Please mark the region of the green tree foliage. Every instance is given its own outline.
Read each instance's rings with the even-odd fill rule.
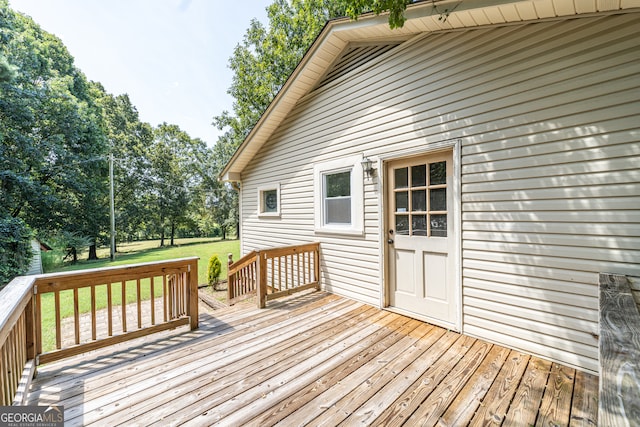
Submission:
[[[409,0],[341,0],[337,2],[344,8],[347,16],[353,19],[357,19],[359,15],[370,12],[377,14],[389,11],[389,24],[391,28],[399,28],[403,26],[405,21],[404,13],[408,5],[417,1]]]
[[[14,79],[16,75],[16,68],[8,63],[7,59],[2,55],[0,55],[0,83],[7,83]]]
[[[229,62],[229,67],[234,73],[233,80],[228,92],[234,99],[233,112],[226,111],[214,118],[213,123],[221,130],[227,130],[217,143],[233,147],[233,149],[221,149],[227,160],[236,148],[244,139],[280,89],[329,19],[345,14],[340,1],[316,0],[275,0],[267,9],[269,24],[267,28],[258,20],[252,21],[241,43],[237,45]]]
[[[99,83],[92,83],[96,99],[101,109],[103,120],[103,126],[110,152],[114,154],[114,186],[117,190],[115,194],[116,222],[118,233],[124,238],[135,238],[141,230],[148,226],[147,220],[150,208],[146,182],[150,172],[150,166],[147,158],[148,150],[154,140],[154,133],[152,128],[149,124],[140,121],[137,109],[131,102],[129,96],[125,94],[116,96],[107,93]],[[105,211],[109,205],[104,205]]]
[[[33,236],[31,231],[24,221],[18,218],[14,218],[5,214],[0,216],[0,289],[16,276],[23,274],[28,270],[32,256],[31,247],[30,242]]]
[[[93,237],[98,235],[104,222],[104,215],[98,203],[105,196],[106,168],[100,157],[107,151],[99,111],[94,101],[87,78],[73,65],[73,59],[59,39],[43,30],[29,18],[11,10],[6,1],[0,0],[0,53],[14,72],[13,77],[0,83],[0,198],[0,211],[14,218],[21,218],[34,229],[43,232],[65,229]]]
[[[205,149],[205,145],[200,139],[192,139],[177,126],[164,123],[155,129],[153,142],[149,149],[148,156],[150,167],[149,187],[153,201],[153,210],[150,214],[154,215],[157,228],[161,236],[161,245],[164,245],[165,233],[169,230],[170,244],[173,246],[176,228],[187,220],[191,203],[193,199],[192,195],[200,180],[200,176],[197,172],[197,153]]]

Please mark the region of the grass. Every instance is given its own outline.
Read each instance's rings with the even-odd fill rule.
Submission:
[[[67,265],[54,271],[69,271],[98,268],[190,257],[196,256],[200,258],[198,262],[198,284],[207,284],[207,267],[209,258],[214,254],[218,255],[222,264],[221,280],[227,276],[227,254],[232,253],[235,260],[239,259],[239,240],[227,241],[208,239],[179,239],[175,247],[160,247],[158,240],[154,241],[136,242],[119,246],[115,261],[111,262],[109,258],[109,248],[101,248],[98,252],[98,256],[103,258],[92,261],[80,261],[74,265]],[[42,328],[43,348],[45,352],[55,349],[55,320],[54,297],[52,293],[42,294]],[[62,291],[60,295],[61,318],[74,316],[73,305],[73,291]],[[85,313],[91,310],[90,288],[81,288],[79,292],[79,313]],[[96,286],[96,306],[98,310],[107,307],[107,285]],[[128,281],[125,287],[125,297],[126,303],[136,302],[137,298],[136,281]],[[122,304],[120,283],[113,283],[112,288],[112,306],[117,306]],[[141,299],[147,301],[150,297],[150,279],[141,280]],[[157,278],[154,282],[154,295],[161,295],[162,289],[162,281]]]
[[[200,258],[198,264],[198,284],[207,284],[207,267],[209,258],[214,254],[218,255],[222,264],[221,278],[225,278],[227,274],[227,254],[232,252],[234,260],[240,259],[239,240],[199,239],[176,239],[176,245],[160,247],[160,240],[154,240],[126,243],[118,246],[118,250],[115,261],[111,262],[109,258],[110,251],[108,247],[98,249],[97,253],[100,259],[92,261],[81,260],[74,265],[66,265],[61,268],[57,268],[46,272],[70,271],[93,268],[99,268],[130,264],[158,261],[196,256]],[[79,258],[86,258],[86,254],[80,254]]]

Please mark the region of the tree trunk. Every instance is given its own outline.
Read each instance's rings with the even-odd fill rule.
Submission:
[[[77,262],[77,251],[75,247],[73,247],[71,248],[72,260],[72,264],[76,264]]]
[[[160,246],[163,247],[164,245],[165,234],[164,231],[164,227],[162,228],[161,237],[161,241]]]
[[[171,228],[170,245],[173,246],[174,246],[174,240],[175,228],[175,224],[172,220],[171,224]]]
[[[90,245],[89,250],[88,260],[96,260],[98,259],[95,241],[94,243]]]

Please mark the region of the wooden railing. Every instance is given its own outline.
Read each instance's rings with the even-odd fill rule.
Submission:
[[[639,401],[640,391],[640,314],[631,291],[628,279],[623,275],[601,273],[599,278],[600,292],[600,316],[599,359],[600,367],[598,424],[605,426],[640,426],[640,405]]]
[[[230,254],[229,256],[228,279],[228,302],[232,304],[243,299],[256,295],[259,307],[264,308],[267,301],[310,288],[319,289],[319,279],[320,275],[319,264],[319,243],[312,243],[303,245],[266,249],[251,252],[234,263]]]
[[[0,405],[20,404],[38,365],[187,324],[193,329],[198,328],[197,257],[183,259],[134,265],[16,278],[0,292]]]
[[[33,277],[19,277],[10,282],[0,293],[0,407],[15,404],[23,404],[27,389],[35,371],[35,358],[36,354],[34,318],[35,313],[32,295],[32,290],[34,281]]]
[[[227,300],[230,305],[256,295],[257,293],[257,262],[258,256],[257,252],[253,251],[240,258],[238,261],[234,262],[232,258],[232,254],[228,254],[228,278],[227,287],[228,295]]]

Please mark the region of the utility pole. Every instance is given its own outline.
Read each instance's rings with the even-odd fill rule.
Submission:
[[[114,165],[114,158],[112,152],[109,157],[109,168],[110,190],[110,215],[111,231],[110,235],[111,239],[110,256],[110,260],[113,261],[115,260],[115,217],[114,194],[114,175],[113,171]]]

